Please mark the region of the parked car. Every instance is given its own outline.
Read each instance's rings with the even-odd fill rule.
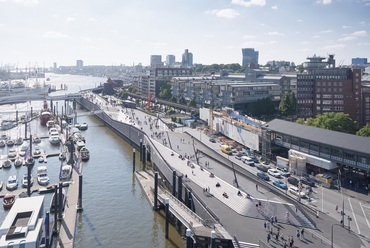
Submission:
[[[262,179],[268,181],[270,180],[269,176],[264,172],[257,172],[257,176]]]
[[[242,155],[239,153],[235,155],[235,157],[236,159],[241,160]]]
[[[268,169],[268,174],[274,177],[279,178],[281,177],[281,174],[278,170],[274,169]]]
[[[300,182],[302,182],[302,184],[305,184],[310,186],[313,187],[315,186],[315,183],[308,178],[306,177],[300,177]]]
[[[256,167],[258,167],[256,168],[264,172],[267,172],[270,167],[270,166],[263,163],[259,163]]]
[[[277,169],[280,173],[281,175],[285,177],[289,177],[290,176],[290,172],[285,168],[282,168],[278,167]]]
[[[238,154],[239,152],[235,147],[231,146],[230,147],[230,148],[233,154]]]
[[[248,156],[247,152],[245,151],[241,151],[238,153],[242,156]]]
[[[245,159],[244,158],[243,162],[248,165],[250,166],[254,166],[254,161],[250,158],[249,157]]]
[[[289,177],[288,180],[289,183],[295,186],[298,186],[299,184],[299,180],[297,178],[293,177]]]
[[[213,143],[216,143],[216,139],[214,138],[210,138],[209,141]]]
[[[250,157],[255,163],[259,163],[259,160],[254,156],[250,156]]]
[[[279,180],[275,180],[273,183],[273,185],[283,189],[287,189],[287,186],[283,181]]]
[[[303,198],[305,197],[305,193],[304,192],[299,190],[297,187],[291,186],[290,186],[288,190],[289,192],[296,196],[301,196],[299,197]]]

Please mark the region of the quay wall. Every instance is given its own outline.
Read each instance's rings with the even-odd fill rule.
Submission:
[[[146,134],[137,128],[131,125],[117,121],[113,119],[107,114],[97,105],[89,100],[85,98],[80,98],[76,100],[81,106],[90,111],[94,113],[97,118],[108,126],[121,137],[126,141],[133,147],[139,151],[140,151],[140,140],[142,140],[142,144],[146,145],[147,150],[150,154],[151,161],[162,177],[164,177],[166,182],[160,182],[165,184],[169,187],[172,187],[173,177],[173,167],[165,160]],[[194,199],[193,203],[194,203],[195,212],[209,223],[215,223],[219,218],[213,214],[210,214],[211,210],[201,200],[191,188],[188,184],[183,181],[184,189],[187,188],[188,191],[192,192]],[[185,200],[185,190],[183,189],[181,198]],[[177,172],[177,177],[183,177],[182,173]],[[176,186],[176,194],[177,192],[177,188]]]

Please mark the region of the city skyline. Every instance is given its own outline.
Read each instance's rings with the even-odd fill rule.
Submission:
[[[92,1],[20,0],[0,0],[0,26],[2,51],[0,59],[1,65],[11,64],[20,68],[30,66],[51,67],[55,61],[58,65],[75,65],[77,60],[83,60],[85,65],[117,65],[150,64],[150,55],[157,54],[164,58],[170,54],[175,55],[178,63],[185,49],[193,52],[193,64],[217,64],[242,63],[242,48],[253,48],[259,52],[259,64],[264,64],[268,61],[275,60],[289,61],[299,64],[305,62],[307,57],[315,55],[325,57],[329,54],[334,54],[338,64],[350,64],[352,58],[370,58],[370,18],[368,14],[370,7],[370,0],[304,0],[298,1],[276,0],[230,0],[178,1],[175,5],[171,0],[152,1],[144,0],[140,1],[126,0]]]

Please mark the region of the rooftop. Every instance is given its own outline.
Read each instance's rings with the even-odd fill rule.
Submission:
[[[280,133],[287,134],[291,136],[298,137],[301,139],[310,140],[323,144],[344,149],[362,153],[365,154],[370,154],[370,138],[363,137],[340,132],[334,131],[308,126],[305,125],[278,119],[274,119],[262,127],[265,129]]]

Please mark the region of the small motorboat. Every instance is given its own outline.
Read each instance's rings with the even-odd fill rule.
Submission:
[[[27,188],[28,184],[28,174],[24,174],[23,177],[22,182],[22,186],[23,188]],[[34,180],[32,174],[30,174],[30,184],[31,188],[33,186],[33,182]]]
[[[82,161],[86,161],[89,160],[90,156],[89,151],[86,147],[82,147],[80,150],[80,154],[81,158]]]
[[[13,146],[14,146],[15,142],[14,140],[10,139],[9,138],[6,142],[6,145],[10,147]]]
[[[43,163],[44,161],[44,157],[40,156],[42,157],[39,157],[38,161],[39,163]]]
[[[23,164],[23,159],[22,159],[18,157],[18,158],[15,159],[14,164],[15,167],[21,167]]]
[[[2,167],[5,169],[7,169],[11,168],[12,162],[12,161],[8,159],[6,160],[2,163]]]
[[[82,147],[85,147],[85,142],[84,141],[79,139],[79,140],[76,141],[77,150],[79,151]]]
[[[33,150],[32,155],[33,157],[38,158],[41,156],[41,151],[39,147],[37,146],[35,146],[35,150]]]
[[[8,209],[12,207],[15,201],[15,195],[11,194],[6,194],[3,198],[3,207],[6,209]]]
[[[37,181],[39,185],[41,185],[45,186],[49,184],[49,180],[50,180],[47,173],[47,167],[45,166],[39,166],[37,169]]]
[[[6,141],[2,139],[0,141],[0,147],[5,147],[6,145]]]
[[[87,123],[83,123],[79,126],[79,130],[83,131],[88,129],[88,124]]]
[[[63,165],[61,168],[60,177],[60,181],[63,182],[70,181],[72,173],[72,166],[70,165]]]
[[[15,149],[13,148],[12,148],[8,150],[8,158],[11,160],[15,160],[15,159],[17,155],[17,153]]]
[[[52,196],[51,198],[50,207],[50,212],[54,212],[55,211],[57,206],[61,207],[62,209],[62,211],[64,211],[66,200],[65,191],[63,187],[62,192],[62,200],[60,204],[59,200],[60,201],[59,193],[59,189],[58,191],[57,198],[54,192]]]
[[[49,120],[48,122],[47,120],[46,126],[49,128],[54,128],[55,126],[55,121],[53,120]]]
[[[64,161],[66,158],[66,154],[63,152],[62,151],[59,155],[59,160]]]
[[[37,144],[40,143],[41,143],[41,138],[37,136],[33,137],[33,143]]]
[[[27,165],[33,166],[35,163],[35,161],[33,157],[32,156],[28,156],[30,157],[27,157],[26,162]]]
[[[15,145],[19,146],[23,144],[24,141],[23,138],[20,137],[16,139],[15,144]]]
[[[16,175],[11,175],[13,176],[9,176],[6,186],[6,189],[10,191],[14,190],[18,188],[18,180]]]

